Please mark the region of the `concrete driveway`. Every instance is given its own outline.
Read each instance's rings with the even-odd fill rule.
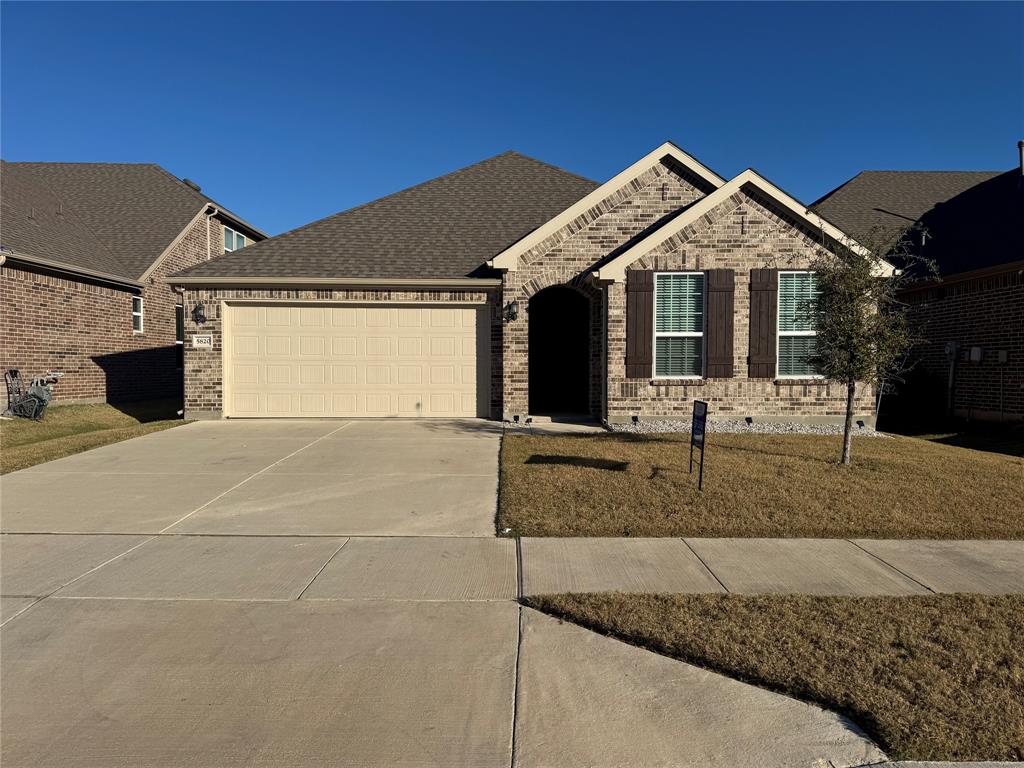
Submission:
[[[3,531],[61,533],[152,533],[334,535],[494,536],[500,424],[469,421],[259,421],[200,422],[80,454],[9,475],[3,479]]]
[[[0,549],[0,669],[3,768],[235,766],[613,766],[680,765],[735,766],[859,765],[883,758],[875,747],[834,714],[592,634],[518,606],[521,580],[516,541],[493,537],[499,427],[481,422],[220,422],[194,424],[90,452],[3,477]]]

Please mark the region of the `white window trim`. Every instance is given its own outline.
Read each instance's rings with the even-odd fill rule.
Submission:
[[[818,330],[808,331],[781,331],[781,301],[777,299],[776,334],[776,374],[775,378],[781,380],[799,380],[814,379],[821,380],[825,378],[822,374],[813,374],[783,375],[779,373],[780,364],[779,353],[779,340],[783,335],[792,337],[807,336],[817,337]],[[781,279],[783,274],[816,274],[811,270],[779,270],[777,277],[777,297],[781,297]]]
[[[699,381],[705,379],[706,367],[706,315],[707,297],[706,274],[701,271],[659,271],[654,273],[654,290],[652,300],[652,379],[661,380],[688,380]],[[703,295],[700,332],[657,332],[657,299],[658,277],[662,275],[699,275],[702,280]],[[657,375],[657,341],[659,337],[698,337],[702,338],[701,347],[701,372],[697,375]]]
[[[140,296],[131,296],[131,303],[132,332],[138,334],[144,333],[144,299]],[[134,318],[139,317],[139,326],[137,330],[135,327]],[[139,303],[139,309],[136,313],[135,306],[135,302],[137,299]]]
[[[223,225],[223,230],[232,232],[233,235],[232,240],[234,244],[237,237],[242,237],[245,242],[244,248],[249,244],[249,238],[242,233],[226,225]],[[240,248],[234,247],[229,251],[226,247],[226,237],[225,240],[225,252],[232,252]]]

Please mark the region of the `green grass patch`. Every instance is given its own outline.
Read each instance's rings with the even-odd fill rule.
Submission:
[[[1024,516],[1020,512],[1020,491],[1024,483],[1024,459],[905,437],[855,439],[852,466],[838,464],[840,437],[808,435],[709,434],[703,492],[697,492],[697,477],[688,473],[688,436],[609,433],[596,435],[506,436],[502,446],[499,527],[521,536],[639,536],[939,538],[1024,538]]]
[[[1021,760],[1024,753],[1024,596],[937,595],[906,597],[840,597],[700,595],[636,595],[607,593],[539,596],[525,600],[528,605],[620,640],[842,713],[862,727],[891,758],[903,760]]]
[[[173,427],[184,423],[164,401],[117,407],[106,404],[72,405],[50,407],[41,422],[22,419],[0,420],[0,474],[5,474],[83,451]]]

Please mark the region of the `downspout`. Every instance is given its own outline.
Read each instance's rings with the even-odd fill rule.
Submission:
[[[211,231],[210,227],[212,218],[220,212],[218,206],[210,205],[206,220],[207,225],[206,229],[207,243],[207,260],[212,259],[211,248]]]

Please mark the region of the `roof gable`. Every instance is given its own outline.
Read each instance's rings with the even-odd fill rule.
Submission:
[[[481,275],[484,262],[546,221],[597,186],[595,182],[514,152],[507,152],[462,169],[328,217],[181,272],[178,276],[186,281],[235,278],[246,279],[273,278],[415,280],[459,279]]]
[[[863,250],[852,238],[770,182],[752,169],[747,169],[710,194],[693,204],[672,220],[593,272],[593,278],[603,282],[618,282],[624,280],[627,268],[646,254],[679,234],[745,188],[757,189],[763,197],[794,218],[823,233],[829,238],[851,248]],[[892,266],[879,259],[879,274],[892,274]]]
[[[725,180],[671,142],[665,142],[633,164],[568,207],[527,235],[514,243],[488,262],[489,267],[511,271],[517,269],[520,256],[539,244],[579,217],[585,216],[601,203],[659,163],[669,160],[677,162],[697,177],[707,183],[710,189],[716,189],[724,184]]]

